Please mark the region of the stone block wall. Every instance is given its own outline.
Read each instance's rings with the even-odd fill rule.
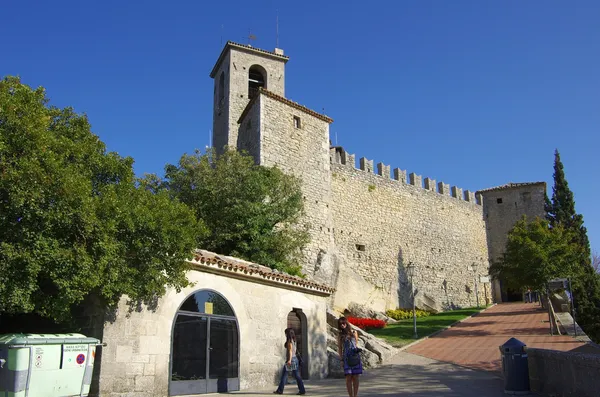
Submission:
[[[283,344],[285,340],[283,331],[287,326],[287,316],[295,308],[301,308],[307,319],[309,354],[309,374],[312,379],[324,378],[327,374],[326,333],[326,298],[280,287],[255,283],[236,278],[232,278],[198,271],[189,271],[189,280],[196,284],[179,292],[171,290],[159,301],[156,311],[145,309],[129,312],[125,296],[121,301],[115,322],[105,324],[103,342],[108,344],[102,350],[100,377],[100,395],[110,397],[163,397],[168,395],[173,322],[180,305],[194,292],[201,289],[209,289],[217,291],[229,301],[237,317],[240,334],[240,389],[259,388],[275,385],[279,378],[285,355]]]
[[[541,349],[527,348],[530,383],[531,390],[546,395],[568,397],[594,397],[598,396],[600,389],[600,354],[591,354],[575,353]]]
[[[505,187],[494,188],[481,191],[484,218],[486,223],[486,229],[490,262],[500,259],[505,250],[508,234],[514,225],[525,215],[531,220],[537,217],[546,217],[544,208],[546,185],[543,181],[539,183],[510,184]],[[498,302],[502,301],[500,285],[496,279],[494,283],[494,299]]]
[[[302,222],[308,225],[311,241],[305,250],[304,272],[315,281],[335,285],[335,273],[332,235],[331,200],[331,179],[329,149],[329,122],[323,120],[281,101],[261,94],[260,157],[260,165],[275,166],[285,172],[301,178],[305,209],[305,215]],[[299,119],[300,127],[296,127],[294,117]]]
[[[250,101],[248,89],[249,69],[254,65],[258,65],[265,70],[266,89],[279,95],[285,96],[285,66],[286,60],[272,55],[262,51],[235,45],[229,48],[214,76],[215,88],[215,112],[218,106],[219,75],[222,71],[225,76],[225,102],[223,106],[224,114],[213,118],[213,146],[219,151],[225,143],[235,149],[238,139],[238,119]]]
[[[260,137],[261,127],[260,128],[261,121],[261,99],[259,96],[252,104],[240,122],[238,128],[237,149],[245,152],[254,157],[256,163],[260,163],[261,153],[260,147],[261,145]]]
[[[416,300],[419,307],[439,309],[476,305],[473,264],[477,264],[476,275],[488,275],[488,253],[482,207],[460,196],[458,187],[454,189],[456,197],[452,197],[444,191],[439,193],[434,189],[435,182],[427,177],[427,187],[423,188],[421,175],[411,174],[408,183],[401,177],[406,172],[394,172],[394,178],[372,173],[371,161],[362,161],[364,170],[355,168],[354,156],[347,154],[336,157],[349,159],[345,164],[334,161],[336,156],[332,152],[332,201],[334,241],[340,264],[334,301],[337,308],[345,308],[350,301],[360,302],[380,310],[410,306],[410,287],[405,268],[410,261],[416,264],[415,287],[417,291]],[[480,303],[485,304],[486,292],[489,299],[489,285],[478,284]],[[388,167],[377,167],[384,171]]]

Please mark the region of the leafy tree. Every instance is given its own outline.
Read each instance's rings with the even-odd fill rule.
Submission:
[[[524,217],[516,223],[509,233],[505,252],[501,260],[495,263],[490,268],[490,274],[500,278],[511,288],[520,289],[544,290],[548,280],[561,277],[571,277],[575,271],[574,264],[580,252],[580,247],[572,242],[570,232],[561,226],[550,228],[548,221],[538,218],[530,222]]]
[[[221,254],[235,256],[293,274],[300,275],[300,268],[301,251],[308,241],[308,234],[305,227],[299,226],[303,210],[303,199],[300,187],[300,181],[295,177],[285,174],[277,168],[256,166],[252,157],[232,150],[228,150],[218,157],[212,152],[202,154],[197,151],[192,155],[183,155],[177,165],[167,165],[165,179],[161,182],[154,175],[148,178],[156,190],[166,189],[176,198],[190,206],[209,231],[208,235],[199,241],[199,246]]]
[[[78,303],[92,295],[105,307],[113,307],[124,293],[135,302],[149,302],[164,293],[166,286],[181,288],[189,283],[185,277],[186,261],[195,246],[197,223],[193,213],[183,204],[173,200],[165,191],[155,193],[136,182],[132,168],[133,159],[106,152],[105,145],[92,133],[86,116],[77,114],[70,108],[60,109],[49,105],[43,88],[32,89],[13,76],[0,80],[0,275],[0,314],[33,313],[61,322],[69,320]]]
[[[573,194],[569,187],[565,176],[564,169],[558,150],[555,150],[554,181],[552,200],[546,200],[547,217],[552,227],[562,226],[572,232],[572,241],[580,247],[580,254],[575,260],[576,271],[573,280],[573,291],[577,321],[592,339],[600,340],[600,279],[591,264],[592,255],[588,238],[582,215],[575,212],[575,203]]]

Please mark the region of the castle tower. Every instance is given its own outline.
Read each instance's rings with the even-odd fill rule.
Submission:
[[[544,208],[546,188],[546,182],[531,182],[529,183],[512,183],[492,188],[482,190],[476,193],[481,194],[482,198],[484,220],[486,224],[488,247],[489,262],[492,263],[500,259],[505,251],[509,232],[524,215],[531,221],[537,217],[543,218],[545,214]],[[521,291],[512,291],[503,286],[500,280],[493,280],[492,285],[493,298],[495,302],[503,302],[521,300],[522,296]]]
[[[304,216],[300,223],[308,227],[310,241],[304,249],[303,271],[309,278],[331,285],[335,283],[335,273],[331,210],[331,180],[329,138],[329,125],[333,120],[326,116],[285,98],[285,66],[289,58],[283,55],[283,50],[277,49],[273,52],[227,41],[210,75],[214,80],[213,144],[218,153],[225,146],[245,151],[254,157],[257,164],[277,167],[286,173],[297,176],[300,180],[304,201]]]
[[[277,49],[271,52],[228,41],[222,51],[210,74],[214,81],[213,118],[213,145],[218,152],[226,145],[233,148],[238,148],[238,120],[251,99],[257,95],[260,87],[264,88],[275,94],[285,97],[285,65],[289,58],[283,55],[283,50]]]

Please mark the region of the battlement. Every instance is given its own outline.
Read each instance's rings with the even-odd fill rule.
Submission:
[[[451,186],[441,181],[436,184],[436,180],[427,177],[423,179],[422,176],[415,173],[409,173],[407,179],[407,171],[395,167],[392,171],[390,166],[382,163],[377,163],[374,167],[374,161],[363,157],[359,159],[359,168],[356,167],[356,156],[347,152],[340,146],[332,146],[330,149],[330,157],[331,163],[345,166],[368,173],[396,181],[401,184],[409,185],[446,196],[450,196],[459,200],[471,203],[478,206],[482,204],[481,194],[466,190],[456,186]]]

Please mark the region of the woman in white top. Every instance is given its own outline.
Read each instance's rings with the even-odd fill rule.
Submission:
[[[288,373],[291,372],[296,379],[299,391],[297,395],[305,395],[305,390],[304,385],[299,373],[299,363],[296,355],[297,349],[295,332],[290,327],[285,330],[286,341],[284,345],[286,349],[286,363],[283,368],[280,382],[278,388],[272,393],[279,394],[283,394],[284,387],[287,382]]]

